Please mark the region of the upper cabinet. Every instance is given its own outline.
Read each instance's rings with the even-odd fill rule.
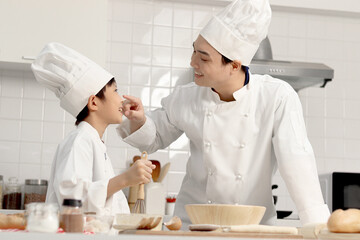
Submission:
[[[106,58],[107,18],[107,0],[6,0],[0,0],[0,62],[10,67],[14,62],[20,65],[29,65],[42,49],[47,42],[60,42],[78,51],[104,67]]]

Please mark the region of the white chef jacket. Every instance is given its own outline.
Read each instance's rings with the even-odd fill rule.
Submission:
[[[278,168],[297,207],[302,224],[318,222],[326,222],[329,216],[329,209],[324,203],[319,183],[313,150],[308,140],[304,123],[301,104],[297,94],[290,85],[281,80],[275,79],[267,75],[250,75],[250,83],[232,94],[236,101],[226,102],[220,100],[219,95],[208,87],[201,87],[193,83],[177,87],[170,95],[162,100],[162,108],[156,110],[149,113],[145,124],[138,130],[130,135],[129,121],[124,121],[118,129],[119,134],[123,137],[126,142],[150,153],[168,146],[184,132],[190,140],[190,147],[191,155],[188,161],[186,171],[178,197],[174,214],[180,217],[186,222],[188,217],[184,209],[184,204],[197,203],[212,203],[258,205],[266,207],[266,211],[261,223],[272,225],[277,217],[272,196],[272,177]]]
[[[46,202],[57,203],[61,207],[64,198],[82,199],[83,205],[84,212],[94,212],[103,214],[130,213],[126,198],[121,190],[116,193],[107,199],[107,187],[110,178],[114,177],[114,173],[111,161],[106,152],[106,146],[102,141],[96,129],[92,127],[89,123],[82,121],[75,130],[72,131],[58,146],[52,166],[51,174],[46,198]]]

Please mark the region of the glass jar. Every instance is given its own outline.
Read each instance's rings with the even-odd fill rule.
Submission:
[[[24,205],[34,202],[45,202],[48,182],[46,181],[48,180],[34,179],[27,179],[25,180],[24,193]]]
[[[3,198],[3,177],[4,176],[0,175],[0,209],[2,209],[2,208],[3,203],[2,205]]]
[[[53,233],[58,231],[59,225],[58,207],[57,204],[49,203],[42,203],[34,202],[26,205],[26,210],[27,222],[26,229],[31,232],[51,232]]]
[[[19,183],[18,184],[18,179],[15,177],[10,177],[8,182],[5,185],[3,200],[3,209],[21,209],[21,196],[22,198],[21,187]]]
[[[61,209],[60,218],[60,226],[64,231],[65,232],[83,232],[84,226],[84,217],[81,200],[71,199],[64,199],[63,202]]]

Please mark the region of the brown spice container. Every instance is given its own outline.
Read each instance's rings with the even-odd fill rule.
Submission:
[[[3,209],[21,209],[21,197],[22,193],[21,192],[21,188],[19,184],[18,183],[18,179],[15,177],[10,177],[8,182],[6,183],[5,188],[3,202]]]
[[[19,192],[15,192],[13,193],[9,193],[4,195],[3,202],[3,209],[21,209],[21,193]]]
[[[75,233],[76,232],[83,232],[84,224],[84,217],[82,208],[82,204],[81,200],[71,199],[64,199],[61,211],[60,218],[60,227],[66,232],[71,232]]]
[[[48,182],[46,180],[36,179],[26,179],[25,181],[24,194],[24,205],[34,202],[45,202],[47,189]]]
[[[83,214],[62,214],[60,218],[60,227],[66,232],[83,232],[84,221],[84,217]]]

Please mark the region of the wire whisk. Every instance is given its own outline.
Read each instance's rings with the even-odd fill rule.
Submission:
[[[137,199],[134,206],[132,214],[133,213],[145,213],[146,209],[145,210],[144,193],[144,184],[140,184],[139,186],[137,195]],[[143,151],[141,155],[141,159],[147,160],[148,155],[146,151]]]

